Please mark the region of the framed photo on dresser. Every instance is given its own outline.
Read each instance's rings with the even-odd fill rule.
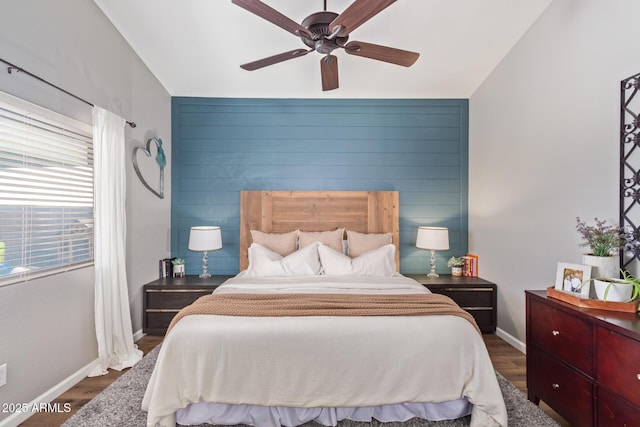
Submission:
[[[574,264],[559,262],[558,264],[555,285],[555,289],[575,294],[579,294],[580,297],[585,298],[589,298],[591,271],[592,266],[578,264]]]

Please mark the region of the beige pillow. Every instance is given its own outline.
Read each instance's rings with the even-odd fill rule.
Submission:
[[[284,257],[296,251],[297,249],[298,230],[286,233],[267,233],[256,230],[250,230],[253,243],[259,244]]]
[[[319,242],[337,251],[342,253],[344,233],[344,228],[340,228],[332,231],[318,232],[309,232],[299,231],[299,244],[300,248],[306,247],[314,242]]]
[[[353,258],[357,257],[367,252],[392,243],[392,233],[370,234],[363,233],[347,230],[348,251],[348,255]]]

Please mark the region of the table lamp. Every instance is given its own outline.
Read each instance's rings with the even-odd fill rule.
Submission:
[[[217,226],[195,226],[190,228],[190,233],[188,247],[189,251],[203,252],[203,268],[202,273],[198,276],[201,278],[208,278],[212,276],[208,272],[208,251],[218,250],[222,248],[221,229]]]
[[[431,251],[430,264],[431,269],[427,276],[430,278],[436,278],[440,276],[436,272],[436,266],[435,251],[438,250],[440,251],[449,249],[449,243],[448,228],[442,227],[419,227],[416,242],[416,247],[420,249],[426,249]]]

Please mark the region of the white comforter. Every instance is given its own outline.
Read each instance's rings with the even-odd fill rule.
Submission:
[[[295,407],[354,407],[411,402],[443,402],[466,398],[473,405],[471,426],[507,426],[506,410],[497,379],[482,338],[469,322],[456,316],[312,317],[280,317],[260,318],[205,315],[192,315],[181,319],[165,338],[143,400],[142,408],[148,412],[147,426],[175,426],[177,410],[198,402]],[[311,276],[307,277],[243,278],[241,274],[217,288],[216,293],[240,292],[379,293],[428,293],[422,285],[401,275],[392,278]]]

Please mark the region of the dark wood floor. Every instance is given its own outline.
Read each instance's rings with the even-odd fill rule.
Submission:
[[[110,370],[106,376],[86,378],[56,399],[54,403],[64,404],[69,403],[72,409],[70,413],[37,413],[19,426],[28,427],[58,427],[67,419],[126,371],[119,372]],[[483,335],[495,369],[511,382],[526,395],[526,356],[492,333]],[[145,355],[159,344],[163,337],[145,336],[137,342],[138,347],[143,351]],[[563,427],[571,427],[568,423],[552,410],[542,403],[541,407]]]

